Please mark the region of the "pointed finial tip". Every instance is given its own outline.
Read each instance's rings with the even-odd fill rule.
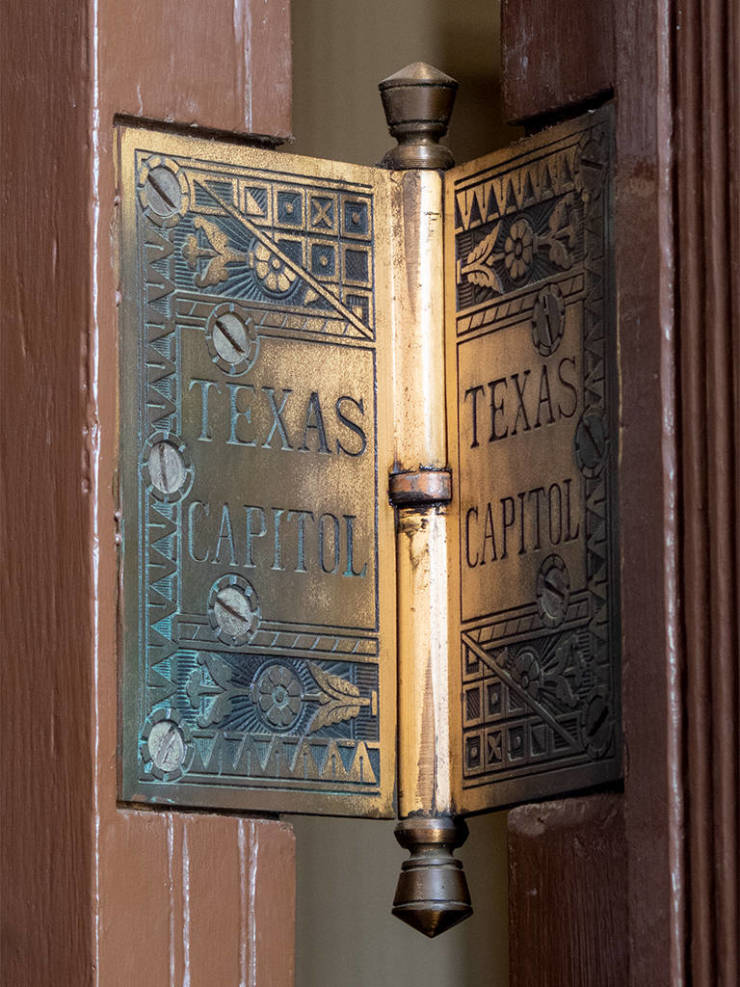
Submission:
[[[401,85],[437,85],[458,88],[458,83],[455,79],[428,63],[417,61],[408,65],[389,76],[378,84],[380,89]]]

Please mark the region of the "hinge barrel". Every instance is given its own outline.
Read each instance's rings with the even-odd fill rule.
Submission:
[[[462,865],[452,857],[452,850],[464,841],[467,831],[454,816],[450,746],[450,700],[448,514],[453,479],[448,467],[445,406],[443,240],[443,181],[439,171],[452,163],[450,152],[435,142],[445,131],[457,83],[428,66],[416,64],[380,84],[391,131],[402,143],[384,159],[391,172],[395,460],[389,484],[390,499],[397,509],[396,538],[398,624],[398,780],[399,842],[412,853],[402,868],[392,912],[426,935],[434,936],[470,915],[471,907]],[[429,107],[429,119],[420,120],[422,106]]]
[[[421,492],[415,497],[411,494],[412,478],[425,474],[448,476],[445,417],[442,191],[441,177],[437,172],[413,170],[392,174],[394,229],[393,233],[394,323],[395,467],[391,480],[392,497],[398,505],[397,538],[399,729],[398,772],[399,815],[402,819],[414,813],[449,815],[452,811],[449,730],[449,700],[447,548],[447,517],[443,499],[431,501]],[[397,495],[406,488],[408,497]]]

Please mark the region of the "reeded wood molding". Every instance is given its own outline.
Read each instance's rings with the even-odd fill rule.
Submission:
[[[680,385],[682,399],[683,561],[684,630],[686,646],[686,734],[687,850],[689,870],[689,967],[695,987],[733,987],[738,981],[738,750],[738,662],[740,573],[738,490],[740,427],[740,145],[740,21],[735,0],[680,0],[676,12],[677,145],[676,174],[678,206]]]
[[[681,680],[683,656],[680,628],[680,480],[675,282],[673,155],[672,137],[674,124],[671,0],[630,0],[615,7],[618,178],[616,211],[618,304],[620,315],[622,414],[621,448],[622,594],[624,645],[623,686],[623,718],[626,752],[624,809],[628,880],[629,984],[680,987],[685,981],[685,873],[683,857],[682,701]]]

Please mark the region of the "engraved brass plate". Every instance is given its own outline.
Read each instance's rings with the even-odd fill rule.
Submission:
[[[611,184],[612,114],[609,107],[452,171],[446,177],[446,326],[449,450],[455,480],[451,569],[456,574],[452,604],[453,696],[459,696],[453,728],[457,807],[465,812],[546,796],[616,778],[620,775],[619,694],[619,617],[616,496],[617,436],[616,330],[612,292]]]
[[[119,132],[122,245],[120,480],[123,588],[122,798],[170,804],[373,816],[392,814],[395,765],[395,598],[393,516],[385,493],[391,461],[388,176],[381,171],[123,127]]]

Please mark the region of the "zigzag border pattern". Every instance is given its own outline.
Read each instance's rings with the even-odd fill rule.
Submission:
[[[609,652],[610,594],[610,507],[611,459],[607,456],[606,465],[595,477],[583,476],[587,592],[573,596],[557,633],[545,627],[535,605],[497,614],[491,619],[477,622],[461,634],[463,736],[462,741],[463,787],[468,788],[586,764],[596,757],[614,756],[614,739],[596,754],[584,734],[586,692],[598,695],[615,710],[616,668]],[[583,194],[583,268],[559,279],[563,296],[583,290],[583,413],[597,413],[609,420],[607,401],[607,337],[604,329],[607,225],[607,181],[599,194]],[[520,671],[514,675],[506,663],[506,649],[540,639],[588,641],[590,656],[576,706],[553,713],[536,687],[527,688],[527,676]],[[458,339],[517,321],[531,308],[537,289],[510,294],[458,318],[456,323]],[[487,221],[486,210],[508,211],[532,204],[523,189],[534,187],[527,179],[534,164],[516,178],[496,177],[497,194],[486,207],[486,195],[493,196],[495,183],[486,183],[486,191],[470,199],[471,209],[479,209],[479,222]],[[577,145],[570,147],[562,192],[575,187],[577,179]],[[599,123],[580,134],[581,149],[588,139],[608,142],[608,130]],[[535,169],[540,176],[551,173],[540,161]]]

